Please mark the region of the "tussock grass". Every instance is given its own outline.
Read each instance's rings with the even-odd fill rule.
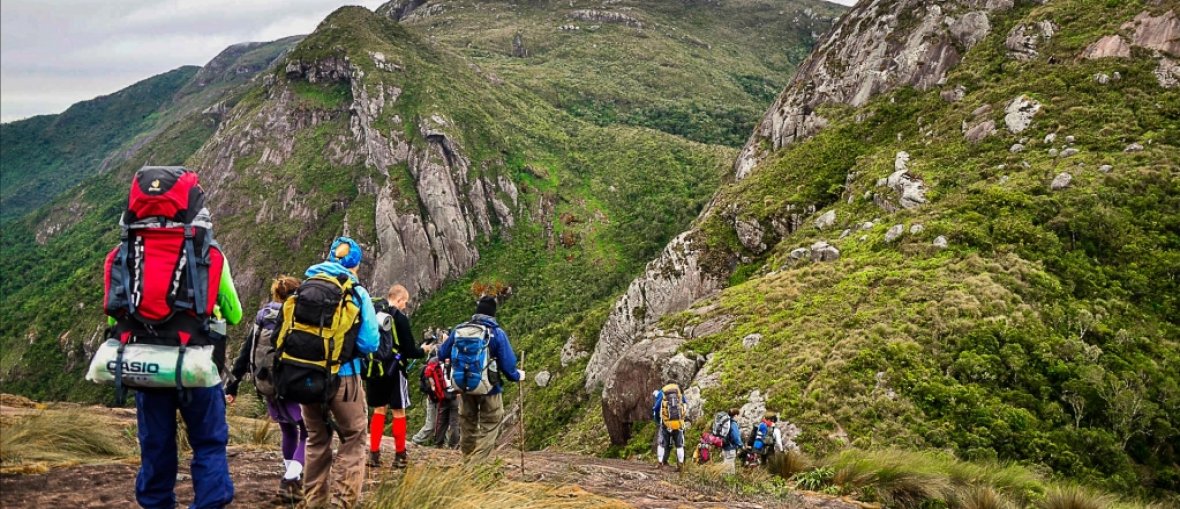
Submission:
[[[769,472],[784,478],[789,478],[796,474],[810,469],[813,465],[813,461],[800,451],[796,450],[792,450],[780,454],[776,454],[771,457],[768,464],[768,468]]]
[[[6,416],[0,420],[0,471],[7,472],[32,471],[51,464],[92,463],[119,460],[135,455],[134,433],[127,433],[127,427],[102,419],[79,409],[63,411],[44,411],[26,415]]]
[[[552,487],[538,484],[509,481],[501,477],[498,472],[490,468],[480,469],[421,467],[410,467],[401,477],[385,480],[363,506],[367,509],[418,509],[424,507],[450,507],[458,509],[550,509],[624,508],[629,506],[623,503],[594,495],[576,486]]]
[[[1042,509],[1109,509],[1113,507],[1117,500],[1113,497],[1078,485],[1057,486],[1049,490],[1045,498],[1038,506]]]
[[[244,446],[251,449],[270,449],[278,446],[278,434],[276,430],[277,426],[267,418],[257,419],[230,416],[227,420],[230,428],[230,444]]]

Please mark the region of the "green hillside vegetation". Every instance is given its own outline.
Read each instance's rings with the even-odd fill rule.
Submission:
[[[283,60],[308,64],[346,58],[365,73],[359,87],[397,86],[402,96],[374,122],[393,128],[397,118],[415,121],[424,116],[444,115],[456,128],[447,132],[480,172],[512,178],[521,191],[516,227],[481,241],[481,260],[471,276],[447,287],[419,311],[417,324],[449,325],[469,315],[471,279],[503,281],[518,290],[505,307],[505,321],[521,334],[607,303],[660,247],[698,213],[736,151],[697,143],[654,130],[621,126],[600,127],[577,119],[511,83],[497,83],[471,69],[445,47],[427,44],[411,31],[361,8],[339,9]],[[197,150],[218,126],[210,116],[193,115],[153,141],[115,171],[83,183],[76,194],[14,224],[3,245],[5,272],[28,274],[20,281],[6,279],[2,330],[6,389],[49,399],[109,398],[103,388],[77,385],[78,371],[87,356],[81,346],[99,336],[100,258],[116,238],[115,220],[131,173],[146,161],[203,167],[210,155]],[[358,185],[369,178],[382,188],[386,178],[410,179],[408,172],[391,171],[389,178],[363,165],[341,166],[328,159],[341,133],[346,133],[353,90],[348,84],[289,78],[281,62],[267,79],[274,84],[248,90],[226,115],[220,132],[227,135],[248,128],[245,118],[273,109],[288,90],[299,113],[325,120],[297,134],[292,158],[279,167],[260,160],[261,144],[237,155],[232,178],[223,184],[234,191],[229,205],[235,213],[217,217],[216,233],[240,274],[250,269],[256,274],[298,272],[321,257],[325,241],[340,232],[347,216],[351,236],[374,246],[374,197]],[[259,226],[254,219],[262,201],[273,194],[274,179],[293,179],[305,205],[318,211],[320,219],[313,226],[284,218]],[[262,282],[238,279],[248,310],[260,303]],[[377,69],[370,52],[394,56],[402,72]],[[409,181],[397,184],[405,207],[417,207]],[[61,231],[35,242],[48,226],[78,215],[81,219],[62,223]],[[529,217],[544,199],[553,211],[538,220]],[[404,136],[419,136],[416,130],[407,128]]]
[[[724,315],[735,317],[733,330],[690,342],[688,349],[711,354],[722,385],[701,394],[717,409],[741,403],[752,389],[769,396],[767,404],[804,429],[800,444],[808,453],[825,454],[846,446],[946,449],[962,459],[1016,461],[1111,490],[1157,496],[1180,492],[1180,330],[1177,273],[1180,268],[1180,150],[1180,93],[1162,89],[1153,74],[1158,58],[1136,48],[1133,59],[1088,61],[1074,58],[1090,43],[1146,9],[1158,13],[1177,6],[1148,7],[1142,2],[1086,2],[1078,0],[1020,7],[993,20],[991,33],[948,77],[947,87],[966,86],[966,98],[953,104],[940,99],[938,89],[922,93],[907,89],[881,97],[861,109],[826,108],[830,125],[816,137],[773,154],[748,178],[721,191],[718,210],[733,202],[744,205],[742,217],[767,221],[814,204],[818,215],[739,272],[713,311],[700,317],[688,312],[665,319],[664,329],[675,330],[688,321]],[[864,193],[893,194],[875,181],[892,173],[897,152],[910,153],[909,169],[927,185],[926,205],[889,214]],[[1003,38],[1016,23],[1052,19],[1061,30],[1041,51],[1050,57],[1023,63],[1004,57]],[[1023,93],[1044,105],[1027,131],[1015,136],[1002,129],[1004,106]],[[743,251],[731,226],[715,215],[702,229],[716,259]],[[986,104],[1002,130],[977,145],[964,140],[960,123]],[[791,250],[825,240],[840,249],[839,261],[814,263],[789,257]],[[827,210],[836,210],[836,225],[821,232],[810,221]],[[1050,182],[1063,171],[1074,176],[1069,187],[1051,191]],[[1064,149],[1070,135],[1078,155],[1053,157],[1049,148]],[[757,346],[746,350],[740,340],[751,332],[765,335]],[[891,244],[883,236],[892,225],[902,225],[905,233]],[[1122,79],[1102,85],[1093,78],[1098,73],[1120,73]],[[950,246],[942,251],[931,242],[944,235]],[[1023,153],[1008,149],[1025,137]],[[1143,151],[1123,151],[1136,142]],[[1056,132],[1056,143],[1042,141]]]
[[[199,67],[187,66],[142,81],[113,94],[75,104],[61,114],[38,116],[14,122],[0,124],[0,136],[3,140],[0,153],[0,165],[4,168],[0,196],[0,220],[12,219],[30,211],[47,201],[46,196],[52,197],[73,186],[98,170],[108,155],[138,135],[152,129],[158,121],[158,110],[198,72]]]
[[[75,104],[61,114],[39,116],[0,125],[0,164],[3,168],[3,180],[0,184],[0,222],[15,219],[40,207],[89,177],[114,166],[143,146],[146,142],[186,116],[208,109],[247,82],[300,40],[302,35],[267,43],[245,43],[231,46],[203,67],[187,66],[144,80],[116,93]]]
[[[454,48],[471,62],[507,81],[529,89],[557,107],[600,125],[620,123],[657,129],[701,142],[739,147],[815,42],[815,37],[824,33],[843,8],[823,1],[743,0],[716,2],[646,1],[577,2],[549,1],[514,2],[461,0],[424,3],[402,21],[437,42]],[[625,15],[622,21],[585,20],[574,17],[587,10]],[[525,54],[515,53],[514,39],[519,35]],[[382,12],[402,2],[391,2]]]

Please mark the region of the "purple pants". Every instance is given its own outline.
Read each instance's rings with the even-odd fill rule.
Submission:
[[[281,434],[281,446],[284,460],[293,460],[301,464],[305,464],[305,448],[308,434],[302,419],[299,403],[280,403],[272,398],[266,398],[266,405],[269,417],[280,426]]]

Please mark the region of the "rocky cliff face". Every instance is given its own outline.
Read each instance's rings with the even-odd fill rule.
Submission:
[[[926,90],[943,82],[947,72],[961,61],[962,55],[990,32],[989,12],[1011,8],[1011,0],[961,0],[942,2],[915,0],[864,0],[843,16],[812,53],[767,113],[733,165],[733,180],[744,180],[770,152],[814,135],[828,123],[817,110],[825,105],[861,106],[875,96],[905,86]],[[668,314],[686,309],[690,303],[723,287],[738,256],[706,252],[703,243],[689,241],[700,233],[693,230],[675,239],[619,299],[603,329],[587,370],[586,389],[590,390],[600,385],[625,348],[633,343],[642,329]],[[702,213],[698,225],[711,215],[720,214],[731,225],[739,242],[751,254],[759,254],[767,248],[767,236],[783,237],[796,229],[805,215],[815,211],[815,204],[802,204],[797,211],[763,226],[756,220],[743,219],[740,203],[718,210],[711,206]],[[701,263],[706,256],[720,263]]]
[[[366,53],[364,66],[354,61],[352,55],[340,53],[314,60],[290,59],[279,77],[270,77],[260,108],[236,108],[222,128],[194,157],[210,190],[209,204],[216,218],[249,212],[258,224],[293,223],[314,225],[343,210],[342,230],[360,240],[367,253],[361,273],[375,293],[398,281],[416,298],[438,289],[445,280],[465,274],[479,259],[478,243],[500,225],[513,225],[518,192],[511,180],[494,176],[484,167],[474,167],[454,133],[456,128],[443,111],[404,119],[400,114],[404,67],[379,52]],[[281,180],[281,168],[308,164],[308,158],[355,183],[356,196],[321,196],[326,190],[300,185],[299,179]],[[240,253],[236,277],[250,293],[266,276],[255,269],[274,265],[252,249],[258,244],[251,228],[233,228],[221,237],[225,245],[250,246]],[[341,92],[343,101],[327,107],[309,107],[297,91],[307,85]],[[291,251],[322,250],[323,238],[316,229],[302,229],[284,240]],[[255,180],[276,191],[244,199],[240,188]],[[310,131],[328,134],[321,154],[307,154]],[[361,218],[374,217],[371,225]]]

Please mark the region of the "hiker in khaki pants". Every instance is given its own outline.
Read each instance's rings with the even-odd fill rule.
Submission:
[[[339,388],[327,404],[301,404],[301,411],[308,431],[304,476],[304,498],[302,507],[319,508],[329,506],[350,508],[358,505],[365,476],[365,455],[367,443],[367,410],[364,389],[360,379],[360,355],[376,351],[379,341],[377,321],[371,298],[364,288],[356,283],[353,295],[360,310],[359,319],[354,325],[357,331],[354,358],[343,360],[338,372]],[[310,278],[324,273],[337,278],[347,277],[356,282],[355,272],[361,261],[361,248],[350,238],[340,237],[332,245],[327,261],[310,267],[304,275]],[[334,457],[331,446],[334,433],[329,427],[325,410],[331,417],[341,433],[341,443]]]
[[[358,503],[365,476],[365,453],[367,445],[367,426],[368,422],[363,384],[358,376],[341,377],[340,387],[336,395],[328,405],[328,409],[340,430],[343,440],[336,453],[334,462],[331,447],[334,433],[326,426],[324,413],[319,405],[302,405],[303,418],[307,425],[309,434],[306,446],[305,487],[305,503],[308,508],[326,507],[330,497],[333,507],[352,507]]]
[[[438,350],[440,362],[451,361],[451,382],[459,391],[460,448],[467,462],[472,463],[484,462],[489,459],[501,432],[501,421],[504,415],[501,375],[514,382],[524,381],[525,373],[516,366],[517,361],[506,334],[499,326],[495,318],[497,303],[493,297],[482,297],[477,304],[476,311],[470,322],[456,327]],[[485,352],[496,368],[489,367],[486,373],[481,374],[479,380],[487,376],[486,382],[492,385],[489,391],[483,395],[463,394],[466,381],[458,379],[462,375],[460,367],[466,363],[455,348],[457,331],[464,330],[470,326],[486,328],[488,335]]]

